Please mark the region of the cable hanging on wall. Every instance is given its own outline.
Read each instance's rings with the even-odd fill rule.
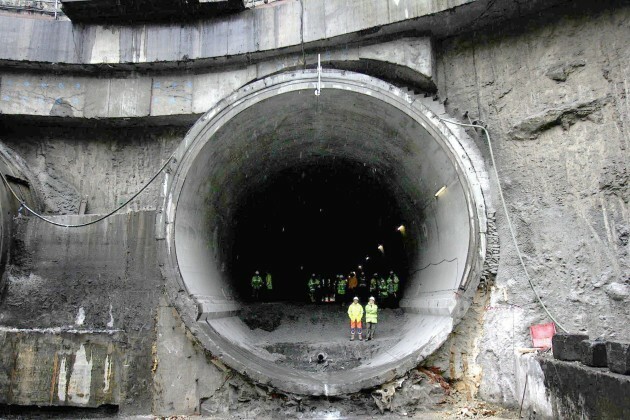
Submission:
[[[486,137],[494,172],[497,182],[499,194],[502,205],[514,245],[521,265],[522,266],[529,284],[536,297],[537,300],[543,309],[549,317],[563,332],[568,333],[569,331],[560,323],[556,319],[549,311],[544,303],[541,299],[532,281],[525,264],[517,241],[516,236],[508,209],[505,201],[494,155],[489,133],[487,129],[477,121],[474,121],[470,124],[463,123],[438,117],[440,121],[465,127],[469,127],[483,130]]]
[[[4,173],[0,172],[0,176],[10,192],[18,201],[20,205],[36,217],[50,224],[61,227],[68,228],[79,228],[95,224],[113,215],[126,206],[138,196],[163,172],[174,157],[174,155],[171,155],[162,166],[149,180],[145,185],[130,198],[118,207],[106,214],[94,220],[88,222],[76,224],[65,224],[57,222],[45,217],[29,207],[25,202],[14,190],[8,181]]]

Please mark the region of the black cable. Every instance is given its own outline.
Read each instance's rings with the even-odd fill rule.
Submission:
[[[25,209],[38,218],[50,224],[61,227],[70,228],[76,228],[88,226],[99,222],[113,215],[126,206],[146,189],[158,176],[167,166],[175,156],[171,155],[162,166],[158,172],[154,174],[148,182],[137,192],[125,202],[115,209],[103,216],[89,222],[71,225],[59,223],[49,219],[36,212],[27,205],[24,200],[20,198],[10,185],[4,173],[0,172],[0,176],[7,187],[12,194]]]

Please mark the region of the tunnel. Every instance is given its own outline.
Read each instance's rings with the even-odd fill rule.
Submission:
[[[279,74],[244,86],[201,117],[178,148],[164,181],[156,228],[161,266],[171,294],[188,328],[213,355],[256,381],[289,392],[313,395],[338,395],[378,385],[401,375],[420,363],[444,342],[456,323],[465,315],[484,265],[486,220],[483,187],[484,171],[474,145],[464,131],[442,121],[430,99],[363,74],[333,70],[320,74],[311,70]],[[310,371],[279,363],[271,351],[254,343],[252,332],[239,316],[250,297],[249,280],[255,270],[274,273],[274,302],[304,302],[306,279],[315,272],[324,275],[344,274],[361,269],[370,274],[394,270],[402,278],[400,309],[404,314],[394,334],[347,370]],[[326,347],[326,338],[314,333],[303,340]],[[334,352],[332,344],[313,354]]]

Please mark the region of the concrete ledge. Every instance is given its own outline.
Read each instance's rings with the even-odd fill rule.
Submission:
[[[544,383],[551,400],[553,411],[553,418],[572,418],[613,419],[630,418],[630,377],[608,372],[601,369],[586,367],[579,364],[554,360],[547,358],[539,358],[544,375]]]
[[[236,68],[224,68],[219,71],[191,74],[145,75],[130,77],[95,77],[89,76],[45,74],[33,72],[18,72],[0,71],[0,114],[5,118],[15,115],[54,119],[55,123],[80,119],[98,120],[106,119],[133,125],[133,119],[152,119],[153,124],[190,123],[213,106],[220,100],[246,84],[272,74],[317,64],[317,55],[291,54]],[[362,70],[369,74],[396,80],[409,86],[429,91],[436,90],[434,57],[430,37],[409,37],[378,44],[326,50],[321,56],[323,67],[338,67],[347,70]]]
[[[533,0],[518,4],[510,0],[442,0],[426,1],[404,0],[364,0],[358,3],[346,0],[304,0],[277,2],[270,6],[251,9],[235,15],[187,23],[130,25],[76,25],[68,21],[40,20],[11,16],[0,16],[0,38],[4,40],[0,47],[0,62],[17,67],[32,65],[45,66],[53,64],[71,66],[80,71],[118,69],[125,71],[160,68],[185,68],[241,62],[277,55],[277,50],[283,49],[287,52],[302,52],[306,49],[320,48],[354,41],[379,38],[410,31],[446,35],[475,28],[546,9],[563,2],[559,0]]]

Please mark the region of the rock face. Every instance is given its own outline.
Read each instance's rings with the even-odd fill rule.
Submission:
[[[526,29],[515,22],[487,32],[445,39],[438,46],[438,91],[441,97],[448,97],[447,108],[455,115],[467,113],[471,120],[480,119],[488,126],[503,190],[518,242],[533,283],[549,310],[569,332],[622,340],[630,339],[628,295],[629,265],[627,204],[629,199],[627,176],[630,119],[625,98],[629,95],[626,70],[630,64],[627,44],[618,41],[628,38],[627,24],[630,19],[629,8],[589,9],[589,16],[582,16],[576,7],[554,9],[554,17],[530,20]],[[476,358],[465,365],[469,372],[481,371],[479,392],[486,399],[515,405],[519,398],[513,385],[513,348],[532,346],[526,328],[549,320],[536,301],[518,260],[498,195],[493,194],[501,248],[500,263],[485,315]],[[446,358],[461,351],[457,346],[444,349]],[[481,150],[487,150],[486,139],[482,135],[478,139]],[[450,360],[455,372],[461,365],[456,357]],[[493,176],[493,192],[498,187]]]

